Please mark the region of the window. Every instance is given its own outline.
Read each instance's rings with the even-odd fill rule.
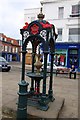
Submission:
[[[70,54],[78,54],[78,50],[75,49],[73,50],[74,49],[70,50]]]
[[[7,46],[7,52],[9,52],[9,46]]]
[[[59,7],[58,18],[61,19],[63,18],[64,12],[64,7]]]
[[[73,5],[72,8],[72,14],[79,14],[80,12],[80,5]]]
[[[59,28],[58,31],[58,36],[57,41],[62,41],[62,28]]]
[[[5,38],[3,36],[2,41],[5,41]]]
[[[3,50],[4,52],[5,50],[5,45]]]
[[[4,46],[2,44],[1,48],[2,46],[2,51],[4,51]]]
[[[7,51],[7,46],[5,46],[5,51]]]
[[[2,41],[2,36],[0,36],[0,40]]]
[[[11,46],[9,46],[9,52],[11,52]]]
[[[4,41],[6,41],[6,38],[4,38]]]
[[[58,66],[60,65],[61,66],[65,66],[66,64],[66,54],[59,53],[61,54],[55,54],[54,57],[54,64]]]
[[[78,42],[80,39],[80,28],[70,28],[69,31],[69,41],[72,42]]]
[[[35,20],[35,17],[31,17],[31,22]]]
[[[20,40],[18,40],[18,43],[21,47],[22,45],[22,41]]]
[[[13,43],[13,40],[11,40],[11,43]]]
[[[16,46],[16,54],[18,52],[18,48]]]
[[[72,8],[72,15],[69,16],[73,17],[77,17],[80,16],[80,5],[73,5]]]
[[[13,46],[12,52],[14,53],[15,52],[15,48]]]

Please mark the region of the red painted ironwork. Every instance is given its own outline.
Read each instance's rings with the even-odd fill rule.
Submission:
[[[40,24],[41,24],[43,28],[51,28],[52,26],[53,25],[46,22],[46,24],[41,22]]]
[[[23,25],[23,29],[27,29],[29,24],[26,22],[24,27]]]
[[[31,26],[31,33],[34,34],[34,35],[39,33],[39,26],[35,24]]]

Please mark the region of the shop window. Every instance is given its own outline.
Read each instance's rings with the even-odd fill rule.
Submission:
[[[74,67],[78,67],[78,49],[70,49],[69,52],[69,65],[71,66],[73,64],[76,66]]]
[[[60,66],[65,66],[66,62],[66,54],[56,54],[54,57],[54,62],[57,66],[62,65]]]
[[[74,60],[74,65],[77,66],[78,60],[78,59],[75,55]]]
[[[63,18],[64,14],[64,7],[59,7],[58,10],[58,18],[61,19]]]
[[[70,65],[72,65],[73,61],[73,57],[71,55],[70,57]]]
[[[78,54],[78,50],[74,49],[76,50],[70,50],[70,54]]]
[[[17,55],[12,55],[12,61],[17,61],[16,56]]]

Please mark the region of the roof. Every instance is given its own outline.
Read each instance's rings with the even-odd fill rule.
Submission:
[[[56,3],[55,2],[67,1],[71,1],[69,0],[41,0],[40,2],[41,4],[48,3],[54,3],[52,2]]]
[[[8,37],[2,33],[0,33],[0,36],[7,39],[5,40],[7,41],[1,41],[3,42],[17,46],[19,46],[18,41],[15,39]],[[12,42],[13,40],[13,44]]]

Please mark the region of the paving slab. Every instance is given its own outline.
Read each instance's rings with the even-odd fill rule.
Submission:
[[[61,112],[64,105],[65,99],[63,98],[56,97],[54,101],[49,103],[48,106],[49,104],[49,109],[47,111],[43,111],[36,108],[37,107],[28,106],[27,109],[27,114],[34,117],[41,118],[57,118],[55,119],[59,118],[59,116]],[[7,113],[6,114],[8,113],[8,115],[10,111],[10,115],[12,111],[16,111],[17,109],[17,104],[16,104],[17,102],[17,98],[13,99],[12,101],[8,101],[10,102],[4,105],[3,106],[3,113]]]
[[[56,97],[54,101],[49,103],[49,109],[47,111],[43,111],[36,108],[37,107],[28,106],[28,114],[34,116],[38,117],[39,118],[57,118],[55,119],[59,118],[59,116],[61,112],[64,105],[65,99],[64,98]]]

